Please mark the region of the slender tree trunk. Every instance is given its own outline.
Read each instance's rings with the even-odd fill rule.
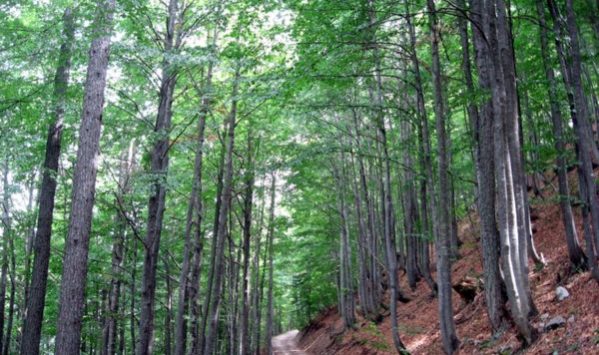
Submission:
[[[162,67],[162,74],[159,98],[158,112],[154,129],[156,137],[151,155],[151,173],[155,180],[153,184],[148,206],[147,231],[144,243],[144,260],[142,278],[141,301],[141,308],[139,326],[139,341],[136,351],[136,355],[144,355],[153,353],[154,311],[156,284],[156,272],[159,255],[160,240],[162,231],[166,194],[166,182],[168,174],[168,168],[169,132],[171,128],[172,104],[177,75],[168,57],[175,48],[174,41],[178,8],[178,0],[170,0],[168,7],[167,27],[164,39],[164,57]]]
[[[355,139],[358,152],[357,156],[359,180],[361,189],[357,187],[357,190],[361,190],[361,194],[365,205],[367,218],[365,231],[366,239],[366,247],[368,254],[367,266],[370,271],[369,276],[369,282],[367,287],[369,294],[369,303],[371,303],[371,308],[365,309],[367,318],[373,320],[378,317],[381,297],[379,290],[380,285],[379,280],[379,272],[377,263],[376,240],[374,209],[372,199],[372,195],[369,191],[365,167],[362,155],[362,149],[364,149],[362,142],[357,113],[353,112],[354,125],[355,129]]]
[[[9,242],[12,238],[11,233],[10,206],[10,193],[8,177],[9,171],[8,159],[3,162],[2,177],[2,181],[3,191],[2,189],[1,221],[3,233],[2,238],[2,263],[0,281],[0,353],[2,352],[5,346],[5,339],[10,337],[11,327],[6,327],[6,337],[4,332],[4,328],[6,312],[5,313],[6,293],[6,286],[9,269],[10,258],[9,251]]]
[[[185,234],[185,240],[184,257],[180,276],[175,336],[175,355],[181,355],[185,354],[187,339],[187,313],[190,302],[192,311],[192,344],[192,349],[197,352],[197,334],[200,314],[199,309],[199,281],[201,262],[201,254],[203,247],[203,241],[201,227],[203,217],[202,202],[202,176],[206,118],[211,101],[210,95],[213,65],[209,63],[202,99],[198,121],[198,138],[194,163],[194,179],[188,207]],[[192,242],[191,237],[194,221],[196,230],[195,238]]]
[[[77,156],[74,173],[70,220],[64,253],[56,344],[56,354],[79,354],[80,349],[82,320],[84,308],[84,299],[87,270],[88,250],[94,200],[97,165],[104,99],[104,93],[110,46],[110,37],[112,30],[112,21],[115,4],[115,0],[108,0],[98,3],[95,35],[91,45],[84,94],[84,98]]]
[[[439,315],[441,332],[445,353],[452,354],[458,349],[459,341],[455,332],[455,324],[453,319],[451,277],[450,246],[451,230],[449,208],[448,204],[450,199],[449,175],[446,126],[441,71],[441,67],[439,55],[439,27],[434,0],[428,0],[427,5],[429,16],[429,23],[432,39],[431,45],[434,98],[438,145],[439,165],[439,206],[437,219],[439,223],[438,233],[436,237],[437,273],[439,296]]]
[[[349,218],[345,198],[345,187],[347,181],[345,171],[345,167],[339,168],[333,161],[333,175],[336,181],[336,185],[338,200],[338,210],[340,221],[339,259],[340,263],[339,268],[339,297],[341,302],[339,307],[344,323],[345,328],[351,328],[355,322],[355,313],[354,297],[351,272],[351,255],[349,237],[350,230],[349,227]],[[345,165],[345,158],[342,152],[340,159],[341,163]]]
[[[197,341],[197,345],[192,341],[192,353],[195,353],[203,351],[205,344],[206,336],[206,332],[209,320],[207,316],[209,312],[212,301],[213,293],[215,270],[216,265],[215,261],[217,256],[216,249],[217,247],[216,238],[218,231],[220,212],[222,201],[221,197],[223,189],[223,181],[225,165],[226,148],[223,143],[220,152],[218,178],[217,176],[216,201],[214,213],[213,234],[211,249],[211,257],[210,262],[211,268],[209,272],[207,283],[207,288],[204,300],[203,309],[203,315],[198,338]],[[228,122],[224,122],[223,135],[226,135]],[[194,350],[194,346],[197,346],[196,350]]]
[[[35,238],[36,229],[35,220],[36,215],[35,210],[39,210],[39,191],[35,203],[37,208],[34,207],[34,196],[36,188],[37,171],[34,169],[29,184],[28,194],[27,215],[32,217],[29,226],[25,243],[25,263],[24,278],[23,282],[24,286],[24,295],[21,306],[20,304],[18,309],[25,310],[27,305],[27,301],[29,298],[29,288],[31,276],[31,261],[33,250],[33,245]],[[26,312],[20,311],[23,324],[26,318]],[[20,339],[16,342],[20,344]]]
[[[16,298],[15,300],[16,288],[16,267],[15,254],[14,237],[12,234],[12,229],[10,220],[8,214],[8,209],[9,203],[7,194],[5,194],[5,204],[4,202],[6,216],[5,221],[5,227],[7,230],[6,236],[8,237],[8,250],[7,252],[9,256],[9,273],[10,285],[9,302],[8,317],[5,336],[3,343],[2,355],[9,355],[13,353],[11,347],[11,342],[13,330],[13,326]]]
[[[54,81],[53,104],[54,108],[53,120],[50,124],[48,131],[44,164],[42,174],[42,181],[39,198],[39,208],[36,231],[33,245],[34,257],[31,281],[27,286],[27,293],[22,338],[28,341],[22,341],[20,351],[21,355],[39,355],[40,342],[50,255],[50,245],[58,168],[61,145],[61,139],[66,101],[66,94],[71,64],[71,51],[74,35],[74,22],[71,8],[67,8],[64,13],[63,20],[63,42],[61,46],[57,68]]]
[[[260,285],[260,281],[262,273],[260,271],[260,259],[262,243],[262,234],[264,223],[265,202],[264,194],[262,194],[261,203],[261,210],[259,220],[259,226],[255,236],[256,240],[254,253],[252,263],[253,278],[251,294],[251,334],[248,352],[250,354],[255,353],[255,348],[259,346],[260,341],[259,337],[260,327],[260,316],[261,312],[260,305],[260,296],[261,292]]]
[[[562,117],[558,99],[558,92],[555,80],[554,72],[549,62],[548,37],[545,18],[545,11],[543,5],[542,0],[537,0],[537,8],[539,19],[541,50],[541,55],[545,72],[545,77],[547,81],[553,132],[555,139],[555,146],[557,153],[556,163],[557,163],[558,190],[563,222],[570,261],[575,268],[586,266],[586,257],[579,244],[570,201],[570,192],[568,184],[567,171],[567,163],[566,158],[567,154],[565,142]]]
[[[419,116],[419,140],[421,155],[421,164],[423,168],[423,172],[426,176],[422,183],[422,205],[423,233],[426,238],[423,242],[422,246],[421,271],[429,286],[435,295],[437,294],[438,286],[431,277],[429,261],[429,237],[432,231],[433,236],[437,235],[437,227],[436,214],[428,211],[436,211],[435,190],[433,180],[433,172],[431,154],[431,148],[428,121],[428,116],[426,111],[423,84],[420,71],[420,65],[416,50],[416,36],[415,29],[410,16],[406,16],[406,21],[410,39],[410,57],[412,64],[415,77],[415,84],[417,104],[417,109]],[[405,1],[405,5],[406,13],[410,15],[409,1]]]
[[[252,217],[253,197],[254,191],[253,189],[255,177],[254,173],[253,158],[254,151],[253,147],[252,120],[248,121],[246,166],[245,191],[243,213],[244,217],[243,222],[243,258],[242,293],[243,291],[242,300],[241,325],[240,334],[241,346],[239,353],[243,355],[250,355],[249,338],[250,340],[249,329],[250,295],[250,255],[252,224]]]
[[[166,293],[165,308],[166,316],[165,314],[164,347],[164,355],[171,355],[172,349],[172,289],[171,282],[170,269],[168,261],[168,257],[164,257],[163,261],[165,269],[165,275]]]
[[[271,193],[270,200],[269,223],[267,239],[268,265],[268,296],[267,305],[266,338],[266,355],[273,355],[272,343],[273,331],[273,319],[274,315],[273,300],[273,273],[274,233],[275,229],[274,224],[275,222],[274,217],[276,186],[276,180],[275,173],[271,172]]]
[[[137,260],[137,253],[138,255],[137,246],[137,239],[134,239],[133,242],[131,262],[130,266],[132,270],[131,272],[130,291],[130,307],[129,311],[130,315],[130,333],[131,351],[134,351],[137,343],[136,329],[139,325],[136,319],[136,313],[137,311],[135,299],[137,292],[137,283],[136,279],[137,267],[136,268]]]
[[[125,217],[120,211],[115,217],[117,230],[115,234],[112,249],[112,276],[110,284],[110,289],[108,297],[108,315],[105,320],[104,331],[104,336],[105,342],[102,350],[102,354],[107,355],[112,355],[116,353],[117,332],[117,322],[119,311],[122,274],[122,266],[124,258],[124,245],[125,231],[127,227]],[[122,153],[117,196],[117,204],[120,206],[124,205],[123,200],[129,192],[130,188],[130,177],[135,164],[136,146],[135,140],[132,140],[127,150]]]
[[[358,225],[358,254],[359,266],[360,282],[358,283],[359,299],[362,313],[366,318],[373,317],[375,313],[373,294],[371,280],[372,279],[370,267],[370,255],[368,245],[368,233],[363,214],[363,204],[357,181],[355,174],[355,158],[353,150],[351,156],[351,171],[352,173],[350,177],[354,202],[356,217]],[[355,110],[352,114],[356,115]]]
[[[400,131],[403,149],[403,162],[405,169],[403,176],[404,188],[403,198],[404,212],[404,225],[406,240],[406,273],[408,284],[412,290],[416,290],[416,284],[420,278],[420,271],[418,268],[418,245],[416,225],[418,222],[418,211],[416,198],[416,194],[414,188],[414,182],[413,164],[411,154],[408,148],[411,140],[411,124],[405,121],[401,123]]]
[[[383,217],[383,234],[386,252],[387,266],[389,284],[391,291],[391,297],[390,299],[392,335],[396,351],[399,353],[406,353],[407,351],[399,336],[399,328],[397,318],[397,300],[403,297],[399,288],[397,274],[398,270],[397,265],[397,256],[394,238],[394,226],[392,196],[390,176],[391,172],[386,129],[383,105],[382,81],[380,64],[380,57],[378,46],[374,45],[375,76],[376,84],[376,93],[374,94],[376,111],[376,123],[383,151],[384,173],[381,177],[382,181],[381,188],[381,202]],[[368,0],[368,7],[371,27],[376,23],[375,5],[374,0]]]
[[[215,349],[215,346],[219,316],[219,309],[221,301],[221,293],[223,280],[224,258],[224,244],[226,236],[226,227],[228,223],[228,217],[232,200],[233,156],[235,132],[240,74],[240,70],[239,63],[234,78],[231,109],[227,121],[226,154],[224,169],[223,191],[220,197],[221,204],[218,216],[218,226],[215,238],[216,245],[214,263],[214,283],[212,293],[210,309],[206,316],[210,322],[210,326],[207,331],[206,340],[204,346],[204,355],[211,355]]]
[[[574,96],[574,101],[577,114],[577,120],[574,124],[575,131],[579,142],[579,150],[581,154],[581,169],[586,180],[587,196],[583,196],[583,201],[589,205],[594,234],[595,251],[598,251],[599,241],[599,202],[597,198],[596,178],[592,166],[592,162],[589,155],[596,149],[596,145],[592,139],[591,135],[592,131],[588,116],[589,112],[587,100],[582,81],[582,65],[578,30],[572,0],[566,0],[566,18],[571,50],[570,55],[571,71],[571,75],[570,79]]]

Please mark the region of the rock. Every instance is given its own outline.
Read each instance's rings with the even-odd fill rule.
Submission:
[[[566,288],[562,287],[563,286],[558,286],[555,291],[556,297],[558,301],[562,301],[570,296],[570,295]]]
[[[571,315],[567,320],[568,323],[574,323],[575,321],[575,316],[573,315]]]
[[[545,313],[541,315],[540,318],[541,320],[545,321],[549,319],[549,314],[547,313]]]
[[[544,328],[546,332],[547,331],[555,329],[556,329],[565,325],[566,321],[562,316],[557,316],[548,321]]]
[[[467,303],[471,303],[474,299],[478,291],[479,280],[473,277],[466,276],[460,280],[457,284],[452,285],[452,287],[460,296]]]

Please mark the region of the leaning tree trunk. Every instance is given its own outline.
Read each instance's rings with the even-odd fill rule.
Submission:
[[[89,54],[89,60],[84,91],[84,97],[77,155],[74,171],[72,193],[71,212],[63,262],[63,270],[60,293],[59,311],[55,353],[64,355],[79,354],[81,341],[81,331],[84,308],[84,297],[87,272],[88,251],[94,201],[97,166],[106,80],[110,46],[110,39],[115,0],[99,1],[94,35]]]
[[[59,59],[54,81],[53,103],[54,107],[53,120],[50,124],[48,131],[41,189],[39,197],[39,207],[36,231],[34,241],[34,259],[31,281],[27,286],[27,293],[22,338],[28,341],[22,341],[20,352],[24,355],[35,355],[39,354],[40,341],[46,291],[51,244],[51,236],[55,194],[56,190],[59,159],[61,147],[61,138],[66,101],[66,94],[71,64],[71,51],[74,35],[74,22],[71,8],[66,8],[63,18],[64,25],[63,34],[63,42],[60,49]]]

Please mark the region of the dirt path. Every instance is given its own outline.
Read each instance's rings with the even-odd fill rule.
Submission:
[[[297,330],[292,330],[285,333],[276,336],[272,338],[273,354],[276,355],[308,355],[308,353],[300,349],[297,344],[297,336],[300,332]]]

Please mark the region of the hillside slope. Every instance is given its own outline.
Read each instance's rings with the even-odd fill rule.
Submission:
[[[554,191],[549,184],[544,197],[535,199],[532,210],[534,216],[535,238],[537,249],[546,258],[546,266],[540,270],[530,263],[530,279],[534,298],[540,314],[533,319],[533,324],[541,330],[539,339],[530,347],[524,350],[525,354],[586,354],[599,353],[599,287],[588,273],[570,273],[560,209],[552,197]],[[386,317],[378,325],[359,317],[357,329],[343,332],[343,324],[335,308],[324,311],[303,330],[300,336],[300,347],[314,354],[388,354],[393,352],[390,324],[390,317]],[[406,304],[398,303],[398,315],[401,339],[413,354],[442,354],[438,318],[437,299],[430,297],[430,291],[424,281],[419,282],[416,291],[409,290],[404,277],[400,275],[402,289],[413,300]],[[510,354],[519,350],[520,345],[514,329],[506,329],[498,339],[492,339],[484,304],[484,295],[479,290],[472,303],[467,304],[454,290],[453,303],[458,336],[461,342],[459,353],[467,354]],[[463,243],[460,249],[461,258],[452,266],[452,280],[454,284],[466,277],[480,278],[482,270],[476,219],[472,216],[460,222],[459,235]],[[567,321],[565,325],[553,330],[543,331],[543,324],[559,315]],[[569,291],[570,297],[560,302],[554,297],[557,286],[563,286]],[[580,240],[582,236],[581,217],[577,213],[576,220]]]

